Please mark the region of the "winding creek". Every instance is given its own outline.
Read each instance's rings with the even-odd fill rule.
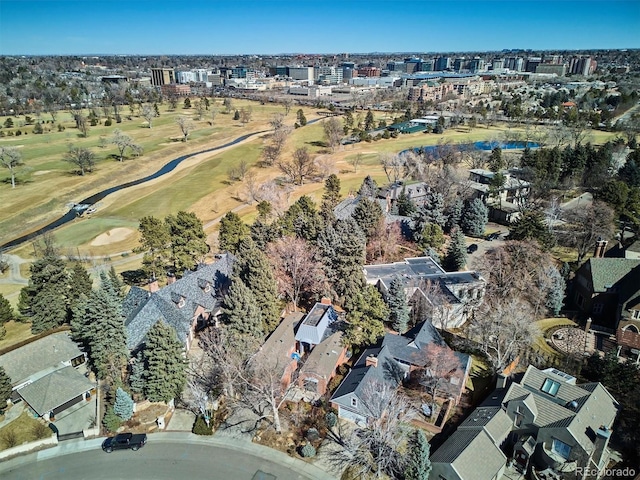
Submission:
[[[118,185],[105,189],[86,198],[77,203],[63,216],[44,226],[39,229],[19,237],[0,246],[0,251],[8,250],[34,238],[70,222],[82,214],[104,198],[113,193],[127,188],[145,183],[158,178],[171,172],[181,163],[185,160],[200,154],[213,152],[222,149],[235,145],[247,139],[267,131],[260,131],[241,136],[225,144],[178,157],[168,162],[164,166],[154,173],[145,177]]]

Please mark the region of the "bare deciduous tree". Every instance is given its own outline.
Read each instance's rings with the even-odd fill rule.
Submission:
[[[511,362],[533,344],[535,337],[540,334],[535,324],[533,312],[530,304],[520,298],[514,297],[505,297],[484,303],[473,320],[467,323],[467,337],[477,342],[483,352],[491,363],[492,367],[495,372],[501,371]]]
[[[461,384],[464,378],[464,366],[454,351],[445,344],[431,343],[419,353],[419,360],[424,366],[420,375],[420,384],[424,386],[432,398],[432,404],[435,408],[437,395],[441,395],[448,399],[451,393],[446,386],[450,384],[458,386]]]
[[[86,148],[70,146],[64,157],[65,161],[77,166],[79,169],[79,173],[84,176],[85,172],[91,172],[95,163],[95,157],[92,151]]]
[[[594,248],[597,240],[601,238],[605,240],[611,238],[613,232],[615,213],[606,203],[599,201],[594,201],[593,203],[582,208],[577,207],[564,212],[563,217],[565,224],[559,227],[558,237],[562,245],[576,248],[578,257],[576,258],[580,265],[588,252]]]
[[[312,295],[320,293],[326,288],[326,279],[317,247],[297,237],[283,237],[268,245],[267,250],[267,255],[274,268],[279,291],[293,303],[295,309],[298,305],[303,294]]]
[[[20,152],[17,148],[13,147],[0,147],[0,164],[9,170],[11,178],[11,182],[12,188],[15,188],[15,182],[16,168],[22,164],[22,156]]]
[[[240,120],[243,125],[245,125],[251,121],[252,113],[252,108],[250,107],[244,107],[240,109]]]
[[[271,420],[271,425],[278,434],[282,432],[279,413],[279,409],[285,401],[287,393],[295,383],[287,384],[282,382],[288,360],[259,353],[252,357],[251,353],[257,351],[255,343],[247,344],[245,339],[236,338],[232,340],[219,330],[211,329],[204,334],[201,344],[208,357],[210,372],[209,377],[218,388],[224,392],[226,404],[232,411],[245,410],[251,411],[255,416],[255,426],[263,420]]]
[[[363,157],[364,156],[360,153],[359,153],[349,159],[348,162],[352,165],[354,169],[354,173],[357,173],[358,166],[362,163]]]
[[[333,151],[339,146],[343,136],[343,128],[341,122],[335,117],[331,117],[323,122],[323,128],[326,141],[328,147]]]
[[[302,185],[305,179],[312,176],[316,173],[316,166],[307,149],[305,148],[298,148],[294,153],[291,161],[286,161],[282,160],[278,162],[277,166],[288,179],[292,183]]]
[[[186,142],[189,134],[193,131],[194,125],[192,121],[189,117],[184,116],[180,116],[175,120],[180,129],[183,136],[182,141]]]
[[[145,104],[142,108],[142,114],[143,118],[147,121],[148,124],[148,128],[151,129],[153,120],[156,116],[155,110],[154,109],[151,105]]]
[[[371,478],[400,478],[406,465],[406,458],[400,450],[406,443],[409,434],[412,430],[408,423],[415,417],[415,412],[404,397],[397,391],[397,387],[390,383],[370,382],[365,385],[359,398],[364,410],[370,412],[368,424],[352,429],[342,440],[342,447],[326,459],[335,467],[346,470],[352,478],[366,479]]]
[[[132,138],[125,134],[121,130],[115,129],[112,136],[109,140],[110,143],[116,145],[118,152],[118,157],[120,162],[122,162],[124,158],[124,154],[127,148],[131,149],[134,154],[140,154],[142,151],[142,147],[137,144],[133,142]]]

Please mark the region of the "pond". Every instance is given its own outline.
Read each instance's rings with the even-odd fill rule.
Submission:
[[[439,149],[446,148],[454,148],[460,151],[470,151],[475,150],[490,151],[499,146],[502,150],[523,149],[527,147],[531,149],[540,147],[540,144],[535,142],[511,141],[507,142],[495,141],[478,141],[473,143],[457,144],[434,145],[415,147],[404,150],[399,153],[401,155],[407,153],[405,152],[413,151],[418,154],[429,154],[436,153]]]

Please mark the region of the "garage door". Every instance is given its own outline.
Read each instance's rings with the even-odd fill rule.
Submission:
[[[355,423],[359,425],[364,424],[366,420],[365,417],[355,412],[349,410],[340,406],[338,410],[338,415],[339,417],[350,421]]]

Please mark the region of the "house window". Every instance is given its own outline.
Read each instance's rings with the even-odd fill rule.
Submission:
[[[604,305],[601,303],[597,303],[593,305],[593,309],[592,313],[598,315],[602,313]]]
[[[211,290],[211,285],[208,283],[207,283],[204,289],[205,294],[206,293],[209,293]]]
[[[184,297],[180,298],[178,305],[179,308],[183,308],[184,307],[186,303]]]
[[[576,298],[577,305],[581,308],[584,306],[584,298],[581,294],[577,293]]]
[[[571,450],[571,446],[557,439],[553,438],[552,447],[552,451],[565,459],[569,458]]]
[[[514,415],[515,415],[514,422],[514,426],[517,427],[521,427],[521,426],[523,422],[524,413],[521,411],[520,406],[517,406]]]
[[[631,317],[634,319],[640,319],[640,310],[631,310]]]
[[[351,406],[353,407],[357,407],[357,398],[351,398]]]
[[[542,387],[541,390],[542,391],[552,396],[556,396],[557,393],[560,385],[560,383],[547,378],[544,382]]]

